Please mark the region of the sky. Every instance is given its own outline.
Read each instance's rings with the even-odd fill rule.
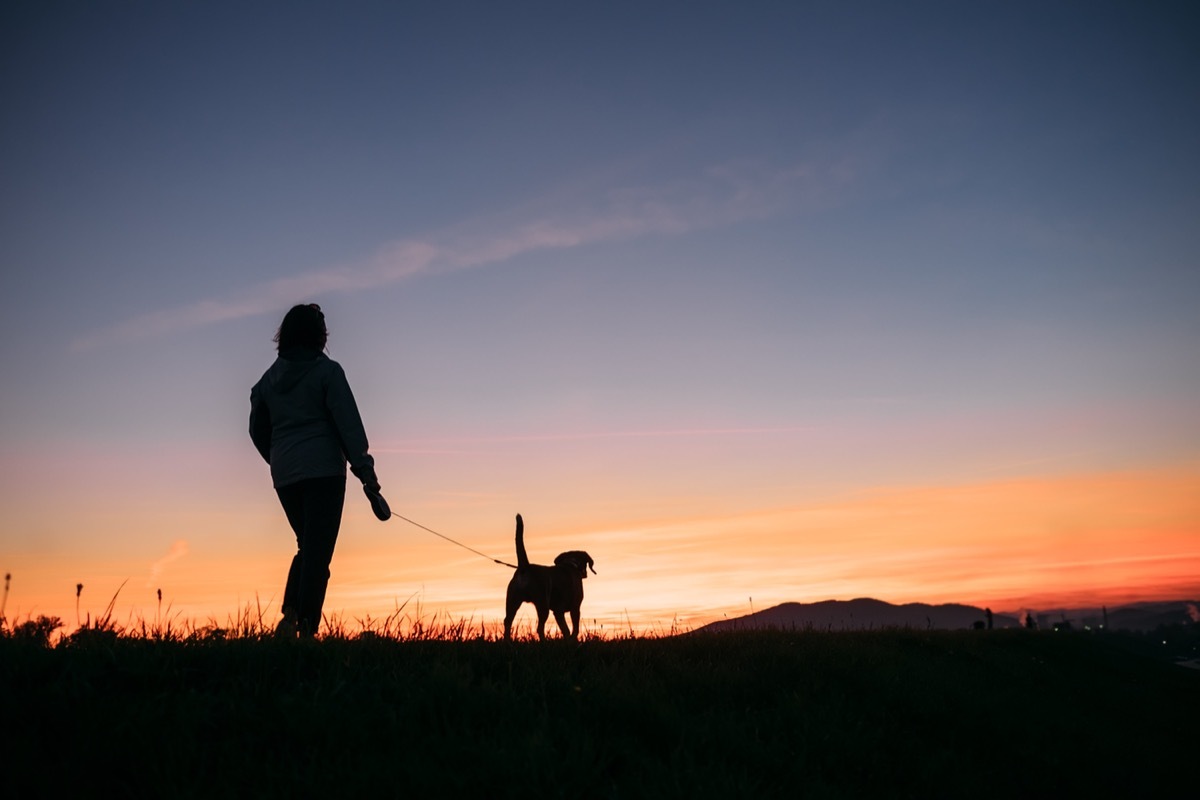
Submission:
[[[291,304],[319,302],[330,326],[329,356],[343,365],[362,413],[384,492],[395,512],[498,560],[514,560],[514,514],[522,513],[532,561],[583,548],[597,564],[585,587],[584,630],[604,634],[689,627],[782,603],[873,597],[892,602],[964,602],[1006,611],[1200,596],[1200,49],[1200,16],[1190,3],[1030,2],[713,2],[453,2],[6,3],[0,12],[0,367],[0,570],[12,575],[3,613],[13,620],[56,614],[70,627],[113,606],[115,620],[227,621],[252,608],[273,625],[295,542],[247,430],[249,389],[274,359],[272,335]],[[351,484],[324,611],[353,626],[394,616],[495,626],[511,570],[396,518],[381,524]]]

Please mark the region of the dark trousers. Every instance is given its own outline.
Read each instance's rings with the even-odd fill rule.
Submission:
[[[282,611],[296,619],[301,635],[314,635],[320,625],[322,608],[330,575],[329,568],[340,527],[345,495],[346,481],[344,476],[308,479],[276,489],[287,518],[296,536],[298,550],[291,563],[283,598]]]

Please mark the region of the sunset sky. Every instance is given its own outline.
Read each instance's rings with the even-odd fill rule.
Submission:
[[[37,3],[0,7],[0,365],[0,571],[12,574],[6,616],[60,615],[100,614],[118,589],[116,619],[155,619],[157,588],[180,619],[221,621],[258,602],[273,625],[294,541],[247,429],[250,387],[274,359],[272,333],[294,302],[320,302],[365,422],[384,492],[396,512],[501,560],[513,561],[514,514],[523,514],[530,557],[545,564],[565,549],[589,550],[599,573],[586,582],[585,629],[601,633],[691,626],[783,602],[874,597],[892,602],[964,602],[1009,611],[1200,595],[1200,16],[1191,3],[1063,2]],[[348,620],[385,617],[402,605],[428,618],[499,622],[509,570],[399,520],[380,523],[352,484],[324,610]]]

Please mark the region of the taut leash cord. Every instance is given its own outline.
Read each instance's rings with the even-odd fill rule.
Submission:
[[[517,566],[492,557],[467,545],[460,542],[401,515],[391,512],[391,516],[406,522],[480,556],[488,559],[497,564],[516,569]]]
[[[372,509],[377,519],[385,521],[395,517],[482,557],[486,558],[497,564],[517,569],[517,566],[492,557],[471,547],[412,520],[392,512],[388,503],[382,496],[377,485],[369,486],[364,483],[363,490],[371,504]]]

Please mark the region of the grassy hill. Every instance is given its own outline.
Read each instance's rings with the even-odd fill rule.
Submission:
[[[1166,796],[1194,772],[1196,719],[1200,719],[1200,674],[1155,656],[1159,643],[1140,637],[1023,631],[744,632],[664,638],[504,643],[455,637],[401,640],[375,635],[286,642],[255,635],[226,636],[210,631],[165,641],[87,630],[52,647],[33,637],[0,636],[0,719],[4,724],[5,796],[266,797],[362,796],[571,797],[871,797]]]

